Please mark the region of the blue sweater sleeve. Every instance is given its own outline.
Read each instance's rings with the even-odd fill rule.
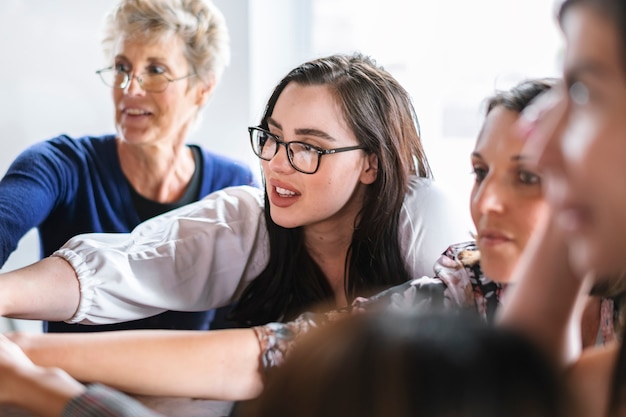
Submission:
[[[55,207],[64,202],[73,198],[76,186],[76,180],[78,173],[72,170],[69,158],[48,142],[42,142],[32,146],[18,156],[0,182],[0,265],[4,263],[16,247],[20,239],[32,228],[37,226],[44,221]]]

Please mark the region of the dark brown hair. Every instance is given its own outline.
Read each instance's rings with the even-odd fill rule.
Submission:
[[[542,78],[538,79],[530,79],[522,81],[510,89],[498,92],[486,100],[486,114],[489,114],[496,106],[502,106],[506,109],[520,113],[537,97],[546,91],[554,87],[558,83],[558,79],[554,78]]]
[[[267,122],[281,93],[288,84],[295,83],[304,86],[327,85],[342,110],[344,118],[355,136],[368,152],[376,155],[378,159],[377,178],[366,190],[362,208],[354,226],[354,233],[346,261],[345,291],[349,299],[410,280],[400,249],[398,233],[399,214],[408,188],[409,176],[430,177],[431,173],[419,136],[416,116],[409,94],[392,76],[368,57],[360,54],[348,55],[334,55],[305,63],[291,71],[277,86],[269,99],[260,126],[267,129]],[[250,325],[292,319],[302,312],[321,302],[333,299],[333,291],[321,270],[309,255],[304,245],[301,228],[288,229],[275,224],[270,215],[267,193],[265,199],[265,216],[270,242],[270,259],[267,267],[246,289],[232,315],[235,320]]]
[[[371,417],[410,417],[417,416],[440,417],[520,417],[524,416],[547,417],[563,416],[564,396],[560,376],[538,349],[525,338],[510,330],[488,326],[479,317],[437,312],[405,312],[374,315],[366,313],[349,317],[307,334],[294,349],[283,365],[268,376],[265,390],[257,400],[245,405],[238,410],[236,417],[344,417],[348,416]]]

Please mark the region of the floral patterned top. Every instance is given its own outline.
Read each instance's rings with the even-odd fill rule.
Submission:
[[[369,311],[378,309],[397,310],[433,308],[458,309],[478,312],[488,323],[492,323],[506,286],[492,281],[483,275],[480,266],[480,255],[474,241],[452,245],[440,256],[434,267],[435,277],[420,277],[381,292],[369,298],[357,298],[349,307],[320,314],[304,313],[295,320],[287,323],[271,323],[253,328],[260,344],[262,364],[267,369],[281,364],[298,339],[298,336],[324,324],[356,311]],[[601,306],[601,320],[598,343],[602,344],[613,340],[615,336],[613,325],[614,308],[612,300],[603,299]]]

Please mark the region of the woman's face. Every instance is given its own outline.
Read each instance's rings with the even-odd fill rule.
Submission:
[[[520,114],[497,105],[487,116],[471,157],[475,181],[471,194],[470,205],[471,213],[477,232],[477,242],[481,255],[481,267],[486,276],[498,282],[507,282],[515,265],[540,217],[545,214],[548,206],[543,197],[541,179],[522,151],[524,143],[520,137],[516,124]]]
[[[362,206],[364,185],[372,183],[376,177],[376,167],[372,165],[372,157],[362,150],[357,150],[322,156],[318,171],[313,174],[305,174],[297,171],[290,165],[284,146],[280,146],[277,154],[269,161],[262,161],[262,165],[270,207],[271,216],[274,222],[283,227],[289,228],[304,226],[310,229],[315,226],[322,232],[338,230],[340,225],[345,229],[346,224],[353,228],[355,216]],[[328,88],[324,86],[304,86],[291,82],[280,94],[273,111],[267,121],[270,132],[280,137],[284,142],[299,141],[304,142],[326,149],[353,146],[360,144],[344,119],[342,110]]]
[[[210,92],[204,83],[192,77],[169,83],[164,92],[147,92],[142,89],[138,81],[134,78],[125,89],[113,89],[113,98],[115,106],[115,120],[118,134],[124,141],[134,144],[180,144],[185,140],[199,107],[205,102]],[[147,41],[140,38],[120,38],[115,51],[114,65],[117,69],[125,71],[134,76],[141,77],[145,74],[163,74],[170,80],[190,75],[191,69],[183,54],[184,43],[179,36],[165,36]]]
[[[543,123],[554,127],[550,131],[529,136],[529,148],[538,149],[539,161],[546,176],[546,193],[561,227],[567,234],[572,261],[581,271],[594,270],[600,275],[621,271],[626,267],[626,258],[623,253],[626,246],[626,117],[626,83],[625,70],[621,59],[623,47],[614,24],[588,7],[579,5],[568,9],[562,22],[567,41],[564,74],[567,89],[548,113]]]

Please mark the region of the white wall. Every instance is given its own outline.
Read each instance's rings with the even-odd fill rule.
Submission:
[[[385,0],[313,0],[312,53],[319,54],[357,50],[372,56],[401,82],[412,96],[421,127],[422,140],[437,181],[450,194],[469,230],[474,229],[469,214],[469,197],[473,181],[471,173],[470,155],[483,118],[483,100],[499,89],[507,89],[523,79],[559,75],[562,40],[554,15],[555,0]]]

